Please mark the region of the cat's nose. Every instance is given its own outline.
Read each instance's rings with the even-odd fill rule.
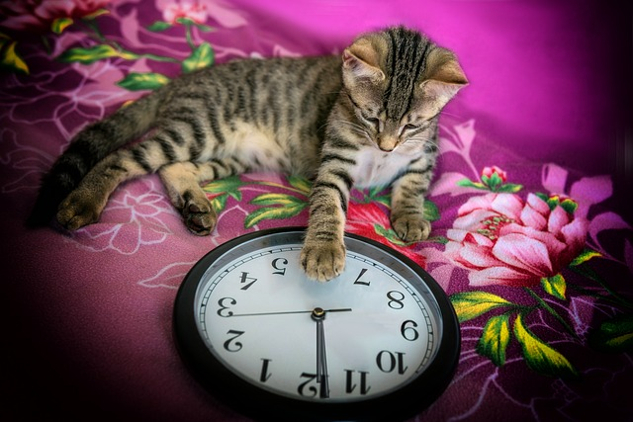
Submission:
[[[378,146],[382,151],[389,152],[393,151],[396,146],[399,140],[395,137],[387,136],[383,136],[378,139]]]

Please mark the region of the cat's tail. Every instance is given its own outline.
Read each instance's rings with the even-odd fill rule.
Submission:
[[[49,172],[43,176],[37,198],[32,211],[27,221],[28,226],[34,227],[48,224],[57,212],[59,205],[71,191],[75,189],[86,174],[101,160],[114,151],[148,131],[154,124],[159,106],[162,100],[163,90],[159,90],[150,95],[143,97],[120,109],[109,117],[90,125],[77,134],[71,142],[68,148],[55,162]]]

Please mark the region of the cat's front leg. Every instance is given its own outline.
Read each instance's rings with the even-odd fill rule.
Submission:
[[[397,235],[403,240],[407,242],[415,242],[427,239],[431,231],[431,223],[424,217],[424,206],[425,196],[428,190],[432,174],[431,168],[428,170],[411,170],[398,179],[393,185],[391,200],[391,214],[390,218],[392,226]]]
[[[344,270],[346,250],[344,243],[344,229],[351,181],[340,174],[322,171],[313,186],[310,197],[310,216],[303,248],[301,254],[301,265],[309,278],[323,282],[331,280],[341,274]]]
[[[178,162],[163,166],[158,172],[172,203],[182,214],[185,224],[190,231],[197,235],[209,235],[217,223],[217,215],[205,193],[199,184],[204,181],[208,183],[214,180],[228,177],[232,175],[245,173],[248,169],[247,165],[237,158],[233,157],[227,157],[221,160],[216,159],[208,162]]]

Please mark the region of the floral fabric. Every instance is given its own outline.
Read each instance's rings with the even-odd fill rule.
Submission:
[[[309,181],[289,175],[255,173],[214,181],[203,187],[219,215],[218,226],[207,238],[190,234],[169,202],[156,175],[125,183],[114,193],[99,222],[69,234],[56,228],[26,229],[23,224],[35,198],[39,179],[79,129],[181,74],[235,59],[339,53],[356,33],[400,22],[426,31],[433,38],[457,51],[471,82],[441,117],[440,164],[424,213],[434,223],[430,240],[408,245],[399,240],[389,224],[389,189],[353,190],[346,229],[392,247],[423,266],[449,294],[461,324],[462,344],[460,363],[452,383],[438,401],[414,419],[430,421],[463,420],[631,420],[633,404],[628,396],[633,376],[633,255],[631,218],[619,204],[621,177],[604,166],[605,151],[597,145],[598,127],[585,120],[611,99],[582,84],[593,77],[590,69],[574,67],[593,49],[581,45],[552,43],[550,39],[566,40],[566,30],[577,36],[595,11],[584,5],[569,19],[570,6],[529,6],[524,3],[371,1],[349,3],[166,0],[80,1],[24,0],[0,3],[0,199],[1,254],[6,272],[2,320],[6,341],[2,345],[9,399],[4,410],[18,420],[47,420],[57,416],[95,420],[130,420],[247,421],[205,393],[181,364],[171,334],[171,313],[177,288],[192,265],[214,247],[241,234],[266,228],[307,225]],[[553,54],[560,58],[543,73],[536,67],[532,76],[544,82],[526,87],[514,72]],[[491,62],[491,52],[508,66],[521,59],[520,67],[510,70]],[[523,100],[519,111],[499,85]],[[541,32],[519,46],[537,21]],[[567,96],[554,96],[547,83],[555,84]],[[498,19],[517,20],[511,28]],[[564,83],[576,77],[573,89]]]

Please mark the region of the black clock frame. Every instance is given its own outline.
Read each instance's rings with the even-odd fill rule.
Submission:
[[[360,240],[382,250],[398,259],[420,276],[434,296],[441,313],[443,333],[436,356],[426,369],[412,381],[397,390],[382,396],[347,403],[333,402],[310,402],[279,395],[260,388],[236,375],[216,359],[203,340],[197,328],[194,302],[198,286],[205,272],[214,262],[231,249],[255,238],[276,234],[304,233],[304,228],[276,228],[249,233],[228,241],[206,254],[189,272],[180,286],[175,302],[173,318],[174,334],[178,350],[184,362],[198,382],[216,397],[237,411],[258,421],[319,422],[348,421],[371,422],[404,420],[427,408],[444,392],[453,377],[459,359],[461,343],[459,325],[455,312],[446,294],[436,281],[416,263],[397,251],[375,241],[347,232],[344,237]]]

